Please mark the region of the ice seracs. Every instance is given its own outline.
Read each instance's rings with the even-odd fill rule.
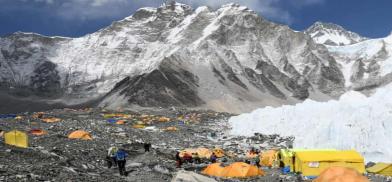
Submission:
[[[382,88],[378,89],[374,95],[367,97],[359,92],[351,91],[344,94],[340,99],[326,102],[316,102],[311,100],[307,100],[302,103],[291,106],[284,106],[275,108],[269,107],[258,109],[250,113],[232,117],[229,121],[232,128],[231,133],[235,135],[241,135],[250,136],[255,133],[272,134],[278,134],[284,136],[295,136],[294,145],[295,148],[307,148],[311,149],[324,148],[333,148],[345,150],[355,149],[361,152],[365,157],[367,161],[375,161],[392,162],[392,130],[392,98],[388,96],[392,90],[392,83]]]

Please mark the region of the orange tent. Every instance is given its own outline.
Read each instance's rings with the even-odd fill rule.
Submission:
[[[251,159],[259,156],[259,155],[255,153],[247,152],[246,154],[246,158]]]
[[[222,177],[231,178],[242,178],[259,176],[263,176],[265,175],[263,171],[259,169],[255,166],[251,165],[241,162],[235,162],[228,166],[224,168],[224,169],[221,174]]]
[[[115,123],[119,125],[124,125],[125,123],[125,121],[123,120],[119,120]]]
[[[164,117],[160,117],[158,121],[161,122],[169,122],[170,120],[170,118]]]
[[[191,157],[193,153],[197,153],[200,158],[210,158],[210,157],[212,153],[209,149],[205,148],[198,148],[194,149],[186,149],[180,152],[180,157],[184,157],[186,153],[187,154],[190,155]]]
[[[38,118],[42,118],[45,113],[43,112],[38,112],[34,114],[33,113],[32,117],[37,119]]]
[[[318,178],[317,178],[312,182],[369,182],[369,180],[365,177],[363,176],[354,169],[344,167],[340,167],[336,166],[335,167],[331,167],[323,171]]]
[[[201,172],[201,173],[206,175],[218,177],[221,177],[222,173],[224,169],[225,168],[221,166],[221,163],[214,163],[209,165]]]
[[[168,127],[163,130],[165,131],[178,131],[178,128],[174,127]]]
[[[60,118],[56,118],[53,117],[49,118],[45,118],[41,120],[47,123],[52,123],[59,122],[62,120]]]
[[[30,130],[30,132],[32,135],[41,136],[47,134],[47,132],[41,129],[34,129]]]
[[[87,132],[82,130],[78,130],[76,131],[75,131],[70,134],[69,134],[68,138],[73,139],[91,140],[92,140],[92,138],[90,134],[90,133]]]
[[[276,150],[269,150],[269,151],[262,153],[262,155],[260,157],[260,165],[270,167],[272,167],[275,161],[276,163],[277,159],[277,154],[278,154]]]
[[[224,151],[222,150],[224,149],[219,148],[215,148],[213,151],[214,154],[219,158],[226,156],[225,155]]]

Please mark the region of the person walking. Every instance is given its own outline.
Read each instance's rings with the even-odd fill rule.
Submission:
[[[126,175],[125,164],[126,166],[126,158],[128,155],[123,149],[119,149],[116,154],[116,158],[119,170],[120,175]]]

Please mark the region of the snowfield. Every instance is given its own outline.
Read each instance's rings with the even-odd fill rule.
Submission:
[[[293,106],[288,105],[276,108],[269,107],[258,109],[250,113],[244,114],[230,118],[229,122],[231,126],[231,134],[249,136],[257,132],[265,134],[278,134],[282,136],[295,136],[294,148],[311,148],[315,149],[320,148],[355,149],[362,153],[365,157],[365,161],[384,162],[392,162],[392,98],[390,94],[392,90],[392,83],[382,88],[378,89],[374,95],[367,97],[359,92],[351,91],[344,94],[337,102],[336,100],[322,103],[309,100]]]

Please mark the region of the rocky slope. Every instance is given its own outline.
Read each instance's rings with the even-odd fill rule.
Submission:
[[[147,107],[167,107],[172,106],[210,108],[218,111],[239,112],[249,111],[260,106],[274,106],[297,103],[307,98],[318,100],[325,100],[335,98],[345,92],[345,80],[339,64],[324,45],[316,44],[307,33],[293,31],[286,26],[269,22],[250,9],[234,4],[226,5],[215,11],[207,7],[200,7],[195,10],[186,5],[177,3],[154,8],[141,8],[135,14],[96,32],[79,38],[48,37],[30,33],[16,33],[0,39],[0,78],[2,91],[26,97],[34,96],[52,102],[60,102],[64,104],[79,104],[98,100],[100,106],[115,108],[136,105]]]
[[[363,37],[356,33],[347,30],[341,26],[334,24],[330,23],[316,22],[310,27],[306,30],[305,29],[305,33],[311,36],[314,40],[316,42],[320,44],[323,44],[332,46],[336,46],[349,45],[354,44],[368,39],[364,37]]]

